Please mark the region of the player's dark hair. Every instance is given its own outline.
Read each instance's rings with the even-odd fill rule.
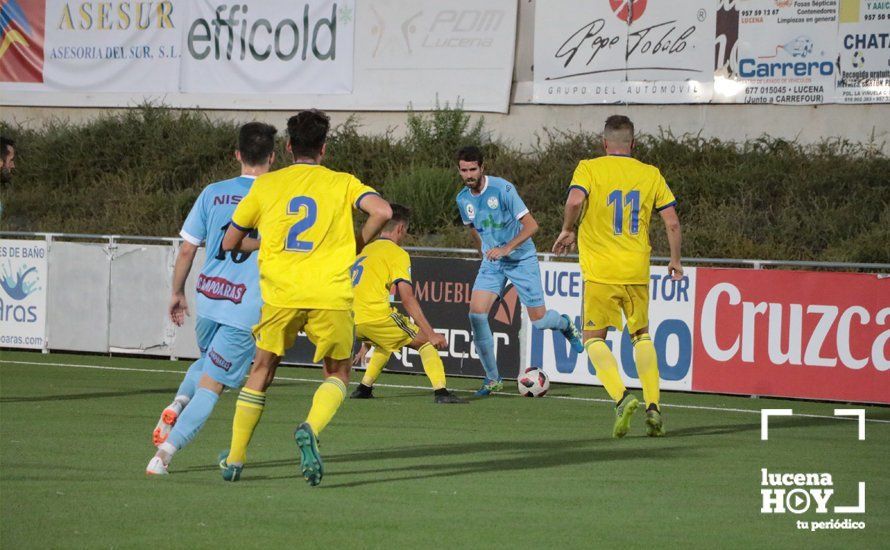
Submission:
[[[412,211],[408,207],[395,203],[391,203],[392,216],[385,226],[383,231],[392,231],[401,223],[409,224]]]
[[[472,146],[466,146],[460,149],[457,153],[456,158],[458,162],[462,161],[469,162],[477,162],[481,167],[484,162],[484,157],[482,151],[479,147],[470,145]]]
[[[314,158],[320,154],[322,148],[325,143],[330,126],[330,119],[324,112],[314,109],[303,111],[289,118],[287,124],[288,137],[294,157]]]
[[[15,141],[12,139],[4,136],[0,138],[0,157],[4,162],[11,153],[11,149],[15,147]]]
[[[258,166],[267,163],[274,150],[275,144],[275,136],[277,132],[276,128],[271,125],[259,122],[251,122],[242,126],[239,131],[238,142],[238,149],[241,155],[241,159],[243,163],[249,166]]]
[[[612,115],[607,118],[604,128],[604,135],[608,141],[611,135],[614,139],[619,135],[629,136],[629,140],[633,140],[634,132],[634,124],[627,116],[621,115]],[[618,139],[618,141],[625,141],[625,139]]]

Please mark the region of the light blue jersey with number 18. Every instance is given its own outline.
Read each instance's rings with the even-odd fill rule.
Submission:
[[[214,183],[206,187],[195,202],[184,223],[180,235],[186,241],[197,246],[204,244],[206,249],[206,260],[197,278],[197,315],[221,324],[249,331],[258,322],[262,303],[260,295],[257,254],[244,252],[223,252],[221,247],[223,237],[231,221],[232,213],[251,187],[254,176],[240,176],[235,178]]]

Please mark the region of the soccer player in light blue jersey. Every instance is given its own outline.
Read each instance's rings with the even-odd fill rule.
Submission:
[[[236,206],[247,193],[256,177],[269,171],[274,160],[275,127],[254,121],[240,128],[238,150],[234,153],[241,166],[241,176],[211,184],[202,191],[187,217],[180,234],[183,240],[174,268],[172,297],[168,310],[172,321],[180,327],[189,311],[184,289],[185,284],[199,245],[206,247],[206,259],[197,281],[197,309],[196,334],[201,357],[190,366],[173,402],[164,410],[153,434],[153,441],[159,449],[146,468],[146,474],[166,474],[172,456],[195,437],[210,415],[224,387],[235,388],[240,387],[253,359],[255,347],[251,329],[259,320],[261,304],[257,258],[252,252],[258,245],[254,238],[239,251],[225,252],[222,248],[222,241]]]
[[[457,196],[457,204],[463,223],[469,227],[484,258],[472,290],[469,318],[475,345],[486,375],[482,387],[475,394],[481,398],[504,388],[496,360],[493,335],[488,320],[491,307],[503,292],[508,281],[514,285],[534,327],[540,329],[558,330],[567,338],[577,353],[584,350],[579,330],[567,315],[546,309],[535,246],[531,238],[538,231],[538,225],[518,194],[513,184],[502,178],[484,175],[483,153],[475,145],[461,148],[457,155],[458,168],[465,187]]]

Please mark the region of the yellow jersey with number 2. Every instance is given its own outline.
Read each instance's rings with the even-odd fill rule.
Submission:
[[[233,213],[232,223],[240,229],[257,229],[261,239],[258,259],[261,295],[265,303],[281,308],[336,310],[351,310],[353,298],[350,269],[355,260],[356,245],[353,224],[353,212],[364,195],[377,192],[348,173],[337,172],[319,165],[307,164],[294,164],[288,167],[259,176]]]
[[[676,201],[658,168],[627,156],[610,155],[580,162],[575,171],[570,188],[577,188],[584,192],[586,199],[579,224],[578,243],[581,270],[586,281],[610,284],[648,284],[650,255],[649,226],[652,213],[675,205]]]

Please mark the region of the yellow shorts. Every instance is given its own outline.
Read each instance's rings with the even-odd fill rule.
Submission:
[[[352,357],[354,338],[354,326],[352,310],[329,310],[281,308],[267,304],[263,304],[259,323],[252,328],[257,348],[282,356],[294,343],[299,332],[304,331],[316,348],[313,361],[317,362],[326,357],[336,360],[348,359]]]
[[[583,330],[600,330],[611,326],[619,330],[623,329],[622,318],[622,311],[627,321],[628,330],[631,334],[643,328],[648,326],[648,284],[623,285],[619,284],[607,284],[585,281],[583,299],[584,309]]]
[[[419,332],[419,328],[405,316],[397,312],[393,312],[389,317],[366,323],[356,324],[356,339],[369,342],[382,351],[391,353],[399,350],[415,339]]]

